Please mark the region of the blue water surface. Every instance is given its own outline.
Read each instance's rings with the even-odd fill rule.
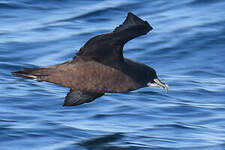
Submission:
[[[0,134],[0,150],[129,150],[225,150],[225,71],[224,67],[225,59],[225,0],[187,0],[181,1],[169,0],[124,0],[120,1],[112,0],[99,1],[93,0],[0,0]],[[160,88],[144,88],[128,93],[107,94],[93,102],[75,107],[62,107],[65,96],[69,89],[54,84],[43,82],[38,82],[31,80],[12,76],[11,72],[24,68],[48,66],[70,60],[84,43],[93,36],[111,31],[123,21],[129,11],[148,21],[155,29],[148,34],[131,41],[124,47],[124,56],[146,64],[156,69],[161,80],[169,84],[170,88],[168,95]]]

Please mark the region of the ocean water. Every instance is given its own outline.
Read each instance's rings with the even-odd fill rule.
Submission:
[[[155,1],[151,0],[125,0],[121,1],[109,0],[102,1],[92,0],[46,0],[0,0],[0,134],[0,150],[14,150],[18,149],[25,150],[225,150],[225,71],[224,67],[225,59],[225,0],[191,0],[177,1],[159,0]],[[155,28],[150,33],[129,42],[124,49],[125,56],[148,65],[156,69],[161,80],[169,84],[170,88],[168,95],[161,88],[143,88],[132,92],[117,94],[107,94],[91,103],[73,107],[62,107],[65,96],[69,89],[54,84],[15,77],[10,72],[29,67],[41,67],[55,64],[70,60],[84,43],[93,36],[111,31],[122,22],[130,11],[149,22]]]

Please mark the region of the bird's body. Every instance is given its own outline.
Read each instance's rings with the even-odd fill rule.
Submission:
[[[153,28],[146,22],[129,12],[128,16],[122,25],[116,28],[113,32],[96,36],[88,41],[79,51],[73,60],[63,63],[43,68],[33,69],[26,69],[12,73],[15,75],[33,79],[40,81],[45,81],[61,85],[71,89],[67,96],[64,105],[78,105],[83,103],[92,101],[96,98],[101,96],[105,93],[115,93],[126,92],[143,87],[148,86],[148,83],[154,83],[154,80],[158,80],[159,84],[164,85],[164,88],[168,88],[166,84],[161,83],[157,78],[155,70],[148,66],[123,57],[123,47],[126,42],[138,36],[146,34],[146,33]]]

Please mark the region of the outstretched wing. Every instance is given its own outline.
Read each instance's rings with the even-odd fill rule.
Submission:
[[[110,65],[115,63],[119,63],[124,60],[123,59],[123,47],[125,43],[139,36],[147,34],[152,28],[147,21],[144,21],[140,18],[129,12],[127,17],[123,23],[116,28],[113,32],[96,36],[89,40],[79,51],[75,56],[75,60],[80,58],[84,60],[93,60],[97,61],[106,65]]]
[[[71,88],[67,95],[65,99],[64,105],[62,106],[74,106],[79,105],[84,103],[88,103],[94,100],[99,97],[104,95],[104,93],[93,93],[81,91],[75,90],[71,90]]]

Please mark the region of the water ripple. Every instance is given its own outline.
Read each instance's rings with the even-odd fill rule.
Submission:
[[[224,148],[225,122],[224,116],[225,110],[224,94],[225,87],[224,54],[224,37],[225,31],[224,22],[224,1],[194,0],[167,2],[163,0],[153,1],[145,0],[141,1],[92,1],[88,0],[84,1],[58,0],[40,1],[29,0],[14,1],[1,0],[0,5],[0,16],[1,22],[0,35],[0,88],[1,94],[0,103],[0,143],[1,149],[9,150],[14,149],[45,150],[70,149],[85,150],[89,149],[142,150],[188,150],[211,149],[215,150]],[[163,89],[150,87],[126,93],[109,93],[93,102],[75,107],[62,107],[65,96],[69,89],[45,82],[39,82],[11,76],[11,72],[24,68],[35,68],[63,62],[71,59],[84,43],[93,36],[111,31],[123,21],[129,11],[131,11],[150,22],[154,29],[147,35],[128,42],[124,48],[124,56],[128,57],[151,66],[156,69],[160,79],[169,84],[170,88],[167,95]]]

